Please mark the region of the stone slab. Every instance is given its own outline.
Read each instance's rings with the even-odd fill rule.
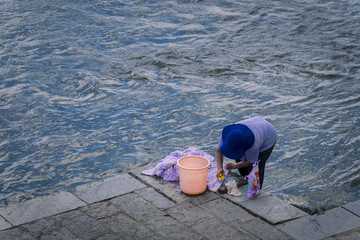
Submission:
[[[343,208],[344,208],[360,217],[360,200],[344,205]]]
[[[154,176],[149,176],[141,174],[142,171],[146,169],[151,169],[152,167],[153,166],[146,165],[146,166],[134,169],[132,172],[134,174],[143,181],[154,188],[155,189],[161,192],[174,201],[178,203],[190,200],[192,196],[185,194],[181,191],[179,181],[166,181],[161,178]]]
[[[154,232],[158,234],[165,239],[183,239],[202,240],[205,238],[202,236],[197,232],[178,221],[169,216],[164,215],[166,216],[159,216],[148,221],[145,222],[146,226]]]
[[[203,209],[198,206],[195,205],[190,202],[186,202],[184,203],[178,204],[174,207],[170,209],[167,210],[167,212],[170,216],[188,226],[192,226],[202,219],[209,219],[213,217]]]
[[[329,237],[358,228],[360,227],[360,218],[346,210],[340,207],[326,211],[324,214],[323,214],[306,217],[287,222],[279,225],[279,229],[295,238],[300,240],[303,239],[305,240],[310,239],[321,239]]]
[[[215,216],[222,221],[228,224],[232,224],[237,225],[237,224],[246,222],[255,219],[255,217],[244,210],[242,208],[227,200],[222,198],[219,199],[216,199],[212,201],[205,203],[200,207],[204,209],[204,210]]]
[[[54,222],[56,226],[63,227],[70,231],[74,235],[81,239],[95,239],[103,235],[111,232],[107,227],[103,225],[98,221],[90,217],[84,213],[78,210],[71,211],[54,216],[50,217]],[[65,237],[61,239],[66,239]]]
[[[221,198],[220,194],[215,193],[207,190],[204,194],[199,195],[189,196],[189,201],[195,205],[201,205],[205,203],[216,199]]]
[[[58,229],[57,229],[52,232],[44,234],[42,234],[37,238],[33,238],[36,239],[40,239],[57,240],[63,239],[70,240],[82,240],[76,236],[67,229],[68,228],[63,227]],[[23,239],[22,237],[21,239]]]
[[[166,215],[166,212],[161,210],[154,205],[135,193],[128,193],[130,194],[123,195],[110,200],[110,202],[129,216],[137,221],[141,222],[145,222],[153,218],[160,216]]]
[[[235,225],[237,226],[239,230],[245,229],[248,232],[256,236],[257,238],[262,239],[269,239],[284,240],[288,240],[291,238],[280,231],[274,226],[269,224],[262,220],[258,218],[257,218],[253,220],[248,222],[242,223]]]
[[[158,208],[163,210],[171,208],[175,206],[175,203],[171,201],[158,192],[157,192],[152,188],[144,188],[146,189],[141,189],[134,192],[143,198],[147,201],[154,205]]]
[[[121,195],[135,191],[147,187],[145,185],[135,178],[126,173],[125,174],[121,174],[113,177],[104,179],[101,181],[95,182],[88,184],[80,186],[70,190],[72,193],[82,200],[89,204],[109,199]]]
[[[96,203],[80,208],[79,210],[83,212],[89,216],[94,219],[97,219],[110,218],[110,217],[118,214],[121,213],[121,209],[118,208],[109,201],[103,201],[101,202]]]
[[[353,214],[347,211],[340,207],[339,207],[327,211],[323,214],[318,215],[316,219],[316,220],[321,227],[323,233],[324,232],[326,236],[327,237],[332,236],[352,229],[359,228],[360,226],[360,218]]]
[[[345,233],[338,235],[335,236],[334,240],[336,239],[337,240],[356,240],[360,239],[360,229],[357,229],[357,230]],[[331,238],[327,238],[326,240],[332,240]]]
[[[279,229],[289,235],[298,240],[310,240],[308,239],[315,240],[323,239],[325,238],[325,234],[321,231],[321,227],[320,226],[316,221],[313,216],[309,217],[305,217],[281,224],[277,226]]]
[[[8,229],[0,232],[0,239],[3,240],[35,240],[37,239],[28,232],[29,231],[24,230],[19,227],[15,227],[15,228]]]
[[[8,207],[0,209],[0,215],[4,217],[10,223],[15,226],[19,225],[53,215],[75,209],[86,205],[84,202],[77,198],[69,192],[60,192],[59,194],[43,197],[41,197],[17,204],[8,206]]]
[[[7,229],[12,227],[12,225],[5,220],[5,219],[0,216],[0,231],[3,230]]]
[[[217,219],[213,218],[209,219],[201,219],[195,223],[192,227],[194,230],[205,236],[205,239],[220,239],[218,240],[227,239],[234,239],[249,240],[253,240],[258,239],[253,236],[247,233],[238,230],[224,223]]]
[[[112,230],[113,233],[108,235],[103,235],[100,239],[108,240],[111,239],[150,239],[155,237],[152,231],[133,219],[126,215],[122,214],[117,214],[109,218],[105,218],[100,220],[101,224]]]
[[[239,204],[250,212],[258,216],[272,224],[277,224],[282,222],[287,221],[301,217],[308,216],[308,214],[291,205],[288,204],[282,200],[274,196],[268,196],[264,197],[258,198],[242,202]]]

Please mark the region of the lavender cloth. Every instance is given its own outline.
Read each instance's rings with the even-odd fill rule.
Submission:
[[[210,164],[208,172],[207,183],[207,187],[210,191],[215,192],[217,191],[223,182],[224,182],[225,178],[223,180],[219,180],[216,176],[217,172],[217,166],[216,162],[212,156],[196,148],[192,147],[181,151],[175,151],[171,153],[159,162],[155,168],[147,170],[142,171],[142,174],[152,176],[162,177],[165,181],[179,181],[179,170],[177,165],[177,161],[182,157],[191,155],[202,156],[206,158],[210,161]],[[228,175],[228,170],[224,170],[226,178],[227,173]]]

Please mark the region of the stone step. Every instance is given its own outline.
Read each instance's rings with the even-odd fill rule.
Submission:
[[[360,228],[360,218],[354,214],[341,207],[339,207],[326,211],[323,214],[304,217],[291,221],[280,224],[278,228],[296,239],[301,240],[306,240],[311,239],[313,240],[322,239],[355,229]]]
[[[145,238],[164,239],[174,239],[186,237],[193,239],[235,238],[248,239],[355,239],[360,237],[360,200],[337,208],[326,211],[324,214],[311,216],[263,190],[255,199],[250,200],[246,198],[246,186],[239,187],[243,195],[238,197],[206,191],[204,194],[193,196],[182,193],[179,186],[179,182],[169,182],[156,177],[141,175],[141,169],[136,169],[128,173],[124,173],[50,196],[41,197],[0,209],[0,239],[39,239],[43,237],[64,237],[70,239],[83,239],[132,238],[141,236]]]
[[[68,192],[61,192],[54,195],[36,198],[22,203],[11,205],[7,207],[0,209],[0,215],[4,218],[14,226],[20,225],[29,222],[68,211],[75,209],[82,206],[87,204]]]

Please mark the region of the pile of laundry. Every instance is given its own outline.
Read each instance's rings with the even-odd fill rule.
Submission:
[[[147,170],[142,171],[142,174],[151,176],[155,176],[160,177],[167,181],[179,181],[179,169],[177,165],[178,160],[183,157],[192,155],[205,157],[210,161],[210,165],[208,171],[207,183],[207,187],[210,191],[215,192],[218,190],[223,183],[229,171],[224,169],[225,175],[224,179],[220,180],[216,177],[217,171],[217,165],[214,157],[196,148],[192,147],[181,151],[174,151],[168,155],[157,164],[155,168]]]

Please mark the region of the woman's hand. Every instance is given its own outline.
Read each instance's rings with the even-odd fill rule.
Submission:
[[[223,168],[219,168],[216,175],[219,180],[221,174],[223,177],[225,173],[224,172]]]

